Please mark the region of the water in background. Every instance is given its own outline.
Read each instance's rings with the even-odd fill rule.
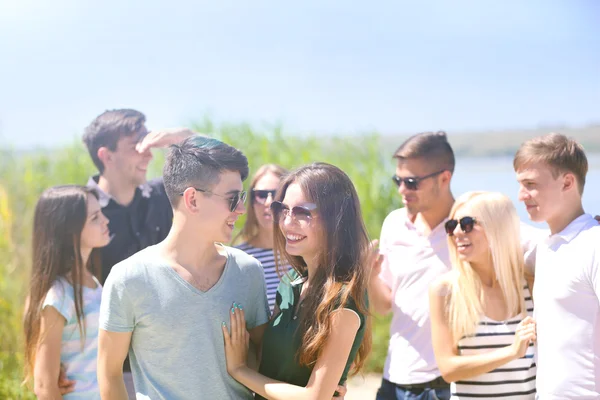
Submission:
[[[513,201],[522,220],[543,228],[544,224],[533,224],[529,219],[524,206],[518,200],[518,185],[512,165],[512,157],[470,158],[463,158],[457,157],[455,173],[452,179],[452,190],[455,198],[467,191],[478,190],[496,191],[504,193]],[[589,171],[587,175],[583,198],[584,211],[593,215],[600,215],[600,153],[596,154],[588,154]]]

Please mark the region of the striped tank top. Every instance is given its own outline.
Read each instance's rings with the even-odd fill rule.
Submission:
[[[259,261],[263,265],[265,279],[268,303],[272,314],[274,306],[277,290],[280,280],[276,270],[274,255],[273,249],[267,249],[254,247],[247,243],[241,243],[237,248],[245,252]]]
[[[451,400],[483,398],[498,398],[514,400],[525,400],[535,399],[536,388],[536,366],[534,358],[535,346],[531,343],[524,357],[514,360],[490,372],[462,381],[451,383]],[[518,316],[503,322],[496,321],[484,316],[479,324],[475,335],[461,339],[458,344],[459,355],[469,355],[483,353],[507,346],[513,343],[516,328],[522,319]],[[532,297],[527,284],[523,281],[523,294],[528,315],[533,317],[533,306]]]

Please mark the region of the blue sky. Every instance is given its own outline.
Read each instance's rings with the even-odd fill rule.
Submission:
[[[95,116],[109,108],[131,107],[146,113],[149,129],[187,124],[208,114],[218,121],[261,124],[281,122],[288,132],[351,133],[374,130],[387,134],[402,134],[431,129],[444,129],[450,132],[560,124],[581,125],[600,121],[600,2],[594,0],[412,1],[260,1],[161,1],[105,0],[98,2],[79,0],[0,0],[0,144],[23,148],[69,144]]]

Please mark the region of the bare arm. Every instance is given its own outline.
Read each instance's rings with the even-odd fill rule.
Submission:
[[[60,370],[60,358],[62,335],[66,320],[54,307],[50,306],[44,308],[41,313],[40,340],[37,347],[34,368],[34,390],[35,394],[39,400],[54,400],[63,398],[58,385],[58,381]]]
[[[457,347],[453,340],[451,331],[447,320],[445,308],[446,298],[449,292],[447,282],[442,278],[430,286],[430,306],[432,341],[435,357],[442,376],[448,382],[454,382],[474,377],[491,371],[513,360],[524,356],[530,341],[535,339],[535,324],[530,317],[526,317],[518,326],[514,344],[487,353],[472,355],[459,355]]]
[[[123,376],[123,365],[129,349],[132,332],[110,332],[100,328],[98,342],[98,381],[100,389],[101,398],[113,400],[128,400],[128,396]]]
[[[238,381],[256,393],[266,398],[273,400],[287,399],[291,400],[312,399],[318,399],[330,400],[337,388],[358,330],[360,326],[360,321],[355,312],[347,309],[341,309],[333,314],[332,330],[321,355],[317,361],[306,388],[275,380],[264,376],[244,365],[244,353],[243,349],[248,340],[245,329],[238,329],[244,322],[243,310],[235,310],[235,314],[231,318],[231,335],[223,328],[224,333],[228,372]]]
[[[370,304],[372,305],[374,311],[378,314],[382,315],[386,315],[391,312],[392,304],[392,292],[390,288],[377,276],[372,276],[368,291]]]
[[[370,281],[368,290],[369,294],[369,300],[372,307],[375,312],[381,315],[386,315],[391,311],[392,305],[392,292],[390,288],[379,276],[384,260],[384,256],[380,254],[377,248],[378,240],[373,240],[371,243],[371,257],[370,255],[371,272]]]
[[[527,272],[525,274],[525,278],[531,295],[533,295],[533,291],[535,279],[535,276]]]

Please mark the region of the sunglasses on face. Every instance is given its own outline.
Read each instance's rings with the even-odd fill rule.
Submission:
[[[196,188],[193,189],[200,192],[207,193],[223,198],[229,201],[229,211],[234,212],[237,208],[240,202],[245,203],[247,196],[247,192],[244,191],[238,192],[230,196],[220,195],[208,190]],[[183,197],[183,192],[179,194]]]
[[[392,179],[399,188],[403,182],[407,190],[418,190],[419,183],[424,180],[435,176],[440,174],[446,170],[442,170],[422,177],[413,177],[403,178],[396,175],[393,176]]]
[[[267,200],[269,195],[273,198],[274,198],[276,193],[276,189],[270,190],[262,190],[252,189],[252,191],[253,197],[256,202],[260,204],[265,204],[266,200]]]
[[[295,221],[299,223],[309,223],[315,216],[311,213],[316,209],[316,205],[310,204],[303,206],[295,206],[290,209],[288,206],[279,201],[275,201],[271,204],[270,208],[275,220],[282,222],[289,216]]]
[[[448,236],[453,236],[455,230],[458,225],[460,225],[461,229],[464,233],[470,233],[473,229],[476,222],[476,218],[466,216],[459,220],[453,219],[448,220],[445,224],[445,229]]]

